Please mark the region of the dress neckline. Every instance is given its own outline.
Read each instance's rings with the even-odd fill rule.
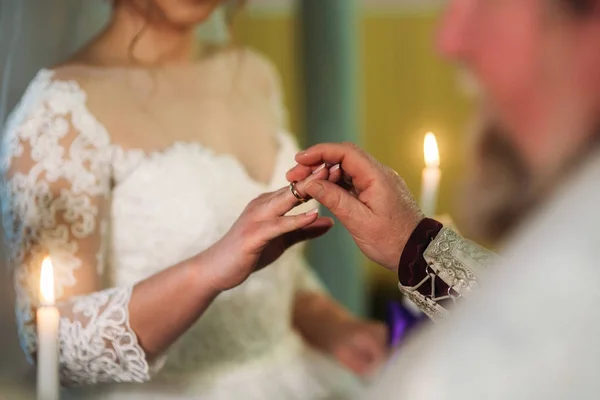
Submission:
[[[213,148],[206,146],[199,142],[190,140],[182,140],[176,141],[160,149],[149,151],[144,151],[140,149],[125,149],[121,146],[112,144],[112,146],[119,149],[125,153],[139,151],[143,156],[143,161],[154,161],[168,156],[177,151],[184,149],[188,149],[210,158],[216,162],[228,162],[235,166],[246,180],[250,182],[255,186],[265,191],[273,187],[281,170],[285,148],[284,137],[282,133],[277,133],[278,148],[276,152],[275,161],[268,181],[262,181],[251,176],[246,166],[236,157],[230,153],[222,153],[216,152]]]
[[[218,162],[227,161],[232,163],[242,174],[245,178],[255,186],[265,191],[273,187],[282,164],[285,151],[285,135],[280,131],[275,135],[278,147],[276,151],[275,161],[268,181],[263,181],[255,178],[249,173],[248,169],[237,157],[230,153],[219,153],[214,148],[204,145],[200,141],[188,140],[176,140],[162,148],[149,151],[139,148],[126,148],[113,142],[110,134],[104,124],[100,122],[87,106],[87,94],[76,80],[72,79],[62,79],[56,78],[55,70],[46,68],[42,68],[37,74],[33,82],[41,80],[44,88],[50,86],[54,83],[68,84],[70,90],[74,91],[81,96],[82,106],[82,111],[88,115],[93,121],[97,127],[107,138],[110,147],[118,150],[125,154],[132,154],[136,153],[141,154],[144,161],[160,159],[170,154],[183,148],[192,149],[209,157]],[[127,181],[127,178],[116,185],[119,186]]]

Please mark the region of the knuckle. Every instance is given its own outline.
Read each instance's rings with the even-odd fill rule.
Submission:
[[[346,216],[350,215],[351,211],[351,207],[345,207],[344,201],[342,197],[343,196],[336,195],[331,197],[330,206],[332,210],[336,210],[337,213],[341,216]]]
[[[278,231],[285,231],[289,226],[293,218],[294,217],[281,217],[276,220],[275,224]]]
[[[277,203],[280,197],[280,195],[272,195],[274,196],[269,196],[269,197],[265,199],[265,206],[269,209],[277,205]]]
[[[246,213],[254,211],[258,205],[258,197],[257,199],[253,199],[253,200],[249,202],[245,209],[245,211]]]
[[[342,144],[343,146],[353,150],[359,149],[358,145],[356,143],[348,141],[344,141],[346,142],[342,142]]]
[[[261,204],[267,200],[269,198],[270,194],[271,193],[263,193],[257,197],[254,201],[255,201],[257,205],[260,204]]]
[[[353,153],[354,153],[359,156],[367,159],[371,163],[377,165],[377,160],[368,153],[357,144],[353,142],[343,142],[344,147],[346,147],[347,151]]]

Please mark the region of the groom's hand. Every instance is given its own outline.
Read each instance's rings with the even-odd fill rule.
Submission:
[[[348,230],[361,250],[367,257],[390,270],[397,270],[401,254],[408,239],[423,217],[422,213],[405,183],[396,172],[380,163],[370,155],[351,143],[332,143],[316,145],[296,155],[297,166],[288,172],[287,177],[288,181],[300,181],[309,176],[323,164],[330,166],[329,180],[314,180],[305,186],[305,194],[312,197],[330,210]]]

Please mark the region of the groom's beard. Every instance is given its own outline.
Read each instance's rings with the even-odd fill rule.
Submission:
[[[460,221],[467,234],[481,241],[492,244],[501,240],[512,230],[530,207],[534,196],[530,192],[532,188],[532,181],[527,167],[519,153],[508,139],[502,127],[494,119],[486,99],[485,91],[471,72],[464,68],[459,71],[459,86],[468,97],[479,101],[481,106],[478,127],[474,132],[472,153],[474,157],[469,168],[465,186],[461,192],[460,204],[462,209]]]
[[[519,153],[506,138],[498,124],[487,122],[482,131],[478,132],[475,147],[475,162],[470,166],[465,188],[462,192],[463,220],[467,234],[487,243],[495,243],[502,240],[512,231],[534,203],[535,196],[534,189],[536,185]]]
[[[488,122],[478,134],[475,150],[475,161],[471,166],[462,199],[463,219],[467,233],[484,242],[492,244],[504,241],[507,237],[528,215],[534,208],[541,205],[563,181],[570,173],[574,172],[591,157],[597,155],[600,148],[600,122],[596,123],[596,128],[574,154],[566,155],[555,174],[542,177],[532,174],[518,151],[507,138],[499,124]]]

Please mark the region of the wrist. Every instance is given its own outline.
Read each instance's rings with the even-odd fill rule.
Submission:
[[[427,263],[423,256],[425,251],[431,242],[439,233],[444,226],[439,222],[429,218],[424,218],[418,223],[406,242],[403,248],[397,268],[397,271],[400,282],[403,286],[411,287],[417,285],[426,275]]]
[[[227,286],[218,275],[211,266],[218,265],[218,260],[215,260],[214,253],[211,247],[203,252],[193,257],[189,261],[189,267],[191,271],[191,278],[197,290],[215,296],[219,295],[222,292],[228,290]]]
[[[398,272],[400,262],[407,246],[410,242],[412,236],[422,221],[426,219],[423,215],[417,215],[413,221],[403,223],[399,232],[401,232],[392,239],[389,245],[392,249],[394,249],[388,257],[388,263],[382,264],[385,268],[393,272]]]

